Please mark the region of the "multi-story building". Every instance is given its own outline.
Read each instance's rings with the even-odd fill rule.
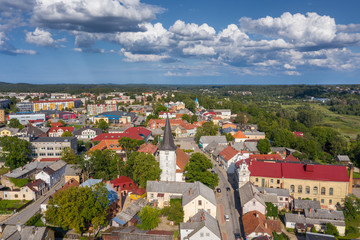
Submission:
[[[0,123],[5,123],[6,120],[5,115],[5,110],[4,109],[0,109]]]
[[[47,100],[37,101],[33,101],[34,105],[34,111],[36,112],[42,110],[58,110],[63,111],[61,110],[68,109],[77,108],[82,104],[81,100],[77,99],[63,99],[59,100]]]
[[[16,105],[19,110],[19,112],[33,112],[34,110],[34,103],[32,102],[26,101],[28,102],[20,102],[16,104]]]
[[[238,169],[236,172],[239,186],[245,185],[243,183],[249,181],[256,186],[264,187],[288,189],[291,196],[295,199],[299,199],[308,198],[320,201],[322,208],[335,209],[335,204],[342,204],[345,202],[345,198],[351,190],[351,184],[349,184],[349,178],[346,166],[332,165],[309,164],[282,162],[265,162],[248,159],[237,162]]]
[[[73,137],[40,137],[33,140],[32,139],[31,144],[32,156],[35,158],[59,158],[63,149],[68,147],[73,149],[76,154],[77,152],[77,138]]]
[[[41,120],[46,121],[46,115],[41,113],[15,113],[17,114],[12,114],[8,115],[8,120],[14,119],[14,118],[18,119],[21,124],[25,125],[29,123],[29,121]]]
[[[9,99],[1,99],[0,102],[0,109],[8,108],[10,106],[11,102]]]
[[[89,116],[97,115],[106,112],[117,111],[118,109],[117,105],[115,104],[91,104],[87,105],[87,111]]]

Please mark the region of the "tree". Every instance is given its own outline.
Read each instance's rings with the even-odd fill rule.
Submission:
[[[219,181],[218,175],[214,174],[209,171],[206,171],[211,168],[212,168],[212,164],[210,160],[204,154],[200,153],[195,153],[191,156],[189,161],[185,167],[185,173],[186,181],[188,182],[192,182],[199,181],[208,186],[212,188],[213,188],[218,185]]]
[[[66,131],[60,136],[63,137],[72,137],[73,135],[70,131]]]
[[[195,137],[196,142],[199,143],[199,138],[200,140],[201,136],[213,136],[217,135],[218,131],[218,127],[212,122],[205,122],[201,127],[197,128],[197,131]]]
[[[169,221],[174,221],[176,225],[183,221],[184,213],[182,206],[182,202],[181,199],[171,199],[170,202],[170,206],[168,207],[164,207],[162,210],[162,214],[166,216]]]
[[[65,161],[66,163],[71,164],[75,164],[76,155],[74,150],[73,149],[69,147],[65,147],[61,152],[61,159]]]
[[[229,142],[233,140],[234,139],[232,134],[230,133],[226,133],[225,136],[227,141]]]
[[[128,154],[129,154],[142,144],[145,142],[142,140],[138,140],[127,137],[123,137],[119,140],[118,140],[120,147],[125,151],[126,157],[127,159]]]
[[[240,113],[237,113],[237,115],[234,120],[235,123],[238,123],[245,124],[250,120],[251,116],[250,114],[242,112],[238,112]]]
[[[59,122],[63,125],[61,126],[66,126],[66,125],[65,121],[64,121],[60,119],[58,122]]]
[[[100,119],[98,123],[97,122],[97,127],[103,130],[104,131],[105,131],[109,128],[109,124],[103,119]]]
[[[268,139],[261,139],[258,141],[258,145],[257,147],[260,153],[262,154],[266,154],[270,152],[271,151],[271,147],[270,142]]]
[[[359,140],[352,142],[350,145],[349,156],[352,161],[359,167],[360,165],[360,140]]]
[[[76,232],[81,233],[87,230],[90,226],[94,226],[95,229],[106,223],[107,211],[107,206],[109,202],[107,196],[108,192],[104,184],[100,183],[90,187],[71,187],[65,190],[55,193],[49,201],[45,215],[46,220],[53,225],[60,226],[63,228],[75,229]]]
[[[12,136],[5,136],[0,138],[0,146],[2,147],[2,151],[0,154],[1,159],[5,160],[5,165],[11,169],[11,170],[24,165],[28,162],[30,161],[30,155],[31,153],[30,144],[28,141],[20,139],[16,137]]]
[[[144,206],[146,207],[143,207],[139,214],[141,225],[136,225],[139,227],[143,230],[151,230],[157,227],[160,222],[160,218],[161,210],[157,208],[153,208],[149,206]]]
[[[155,180],[160,179],[161,170],[158,163],[153,155],[144,153],[134,152],[129,155],[128,161],[127,159],[126,163],[126,167],[125,165],[124,170],[125,175],[133,179],[135,183],[140,185],[142,188],[146,188],[146,184],[148,180]]]
[[[9,120],[8,126],[12,128],[17,128],[22,129],[24,126],[20,123],[18,119],[14,118],[13,118]]]
[[[148,102],[152,102],[153,101],[153,97],[150,95],[149,96],[148,95],[146,99]]]
[[[273,217],[274,219],[278,218],[278,207],[274,205],[274,204],[270,202],[266,202],[265,205],[266,203],[266,216],[269,217]]]
[[[313,127],[314,126],[322,120],[322,116],[320,112],[318,111],[311,110],[307,110],[303,109],[298,111],[297,120],[301,123],[302,123],[309,128]]]
[[[186,121],[189,122],[190,122],[190,119],[189,115],[185,114],[183,114],[181,118],[181,119]]]
[[[46,127],[50,127],[49,128],[51,127],[51,122],[49,121],[46,122]]]
[[[357,218],[357,212],[360,208],[360,199],[355,196],[356,195],[349,195],[346,199],[344,206],[344,214],[345,218],[349,221],[353,220]]]
[[[196,116],[195,114],[191,116],[190,122],[193,123],[198,121],[197,114]]]
[[[334,225],[330,223],[326,223],[326,227],[325,234],[327,234],[335,236],[339,236],[339,233],[337,229]]]

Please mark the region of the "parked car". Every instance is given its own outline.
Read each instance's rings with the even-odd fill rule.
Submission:
[[[212,171],[210,172],[214,174],[216,172],[214,170],[210,170]]]
[[[230,187],[226,187],[226,190],[229,191],[231,190]]]
[[[218,188],[215,190],[219,193],[221,193],[221,189],[219,188]]]
[[[225,221],[230,221],[229,215],[224,215],[225,219]]]
[[[241,240],[241,236],[240,233],[235,233],[234,236],[235,236],[235,240]]]

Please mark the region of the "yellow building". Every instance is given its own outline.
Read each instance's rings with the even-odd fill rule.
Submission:
[[[336,203],[343,204],[348,193],[351,192],[351,184],[349,184],[349,178],[346,166],[311,164],[292,163],[282,162],[264,162],[253,160],[239,162],[237,164],[238,168],[237,173],[239,187],[248,181],[252,182],[255,186],[274,188],[279,188],[288,189],[292,197],[296,199],[304,199],[306,198],[319,201],[323,209],[324,208],[335,209]]]
[[[66,108],[70,110],[73,108],[76,108],[80,106],[81,102],[81,100],[77,99],[63,99],[61,100],[50,100],[34,101],[34,111],[36,112],[42,110],[63,110]]]
[[[14,128],[4,127],[5,128],[1,128],[0,131],[0,135],[1,137],[6,136],[12,136],[16,135],[19,131],[19,129],[18,128]]]
[[[0,109],[0,123],[5,123],[5,119],[6,121],[5,116],[5,109]]]

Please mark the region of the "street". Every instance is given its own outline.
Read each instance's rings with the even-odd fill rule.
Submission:
[[[58,189],[64,184],[64,178],[62,178],[58,183],[36,201],[21,211],[17,213],[6,219],[3,223],[8,224],[16,225],[19,224],[23,225],[24,224],[33,216],[40,210],[40,205],[44,202]]]

